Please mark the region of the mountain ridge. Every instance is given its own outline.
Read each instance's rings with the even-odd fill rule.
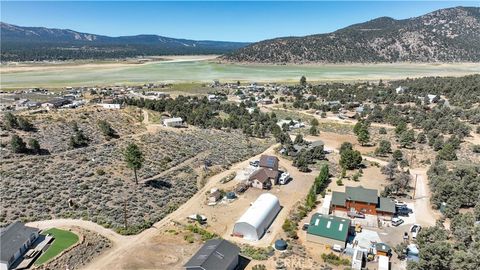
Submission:
[[[131,36],[122,36],[114,37],[80,32],[69,29],[64,29],[40,27],[26,27],[0,22],[2,51],[1,53],[2,61],[30,61],[79,59],[100,58],[118,58],[157,55],[176,54],[223,54],[250,44],[245,42],[238,42],[203,40],[194,40],[168,37],[157,35],[142,34]]]
[[[420,16],[407,19],[398,20],[388,17],[380,17],[366,22],[355,24],[342,28],[330,33],[309,35],[301,37],[283,37],[266,40],[254,43],[222,56],[221,60],[232,62],[249,62],[282,64],[287,63],[362,63],[385,62],[480,62],[480,7],[457,7],[453,8],[442,9]]]

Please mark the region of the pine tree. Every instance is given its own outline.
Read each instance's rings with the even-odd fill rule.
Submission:
[[[14,153],[25,153],[27,149],[26,145],[22,138],[17,135],[13,135],[11,138],[10,145]]]
[[[143,154],[137,145],[133,143],[130,143],[125,150],[124,155],[124,157],[128,167],[134,170],[135,183],[138,184],[137,171],[137,170],[141,169],[142,166],[144,161]]]

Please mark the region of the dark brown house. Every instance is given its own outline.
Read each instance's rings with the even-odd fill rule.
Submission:
[[[279,173],[278,169],[279,163],[279,159],[274,156],[263,155],[260,157],[259,166],[260,168],[255,171],[249,178],[252,186],[261,189],[270,189],[273,185],[277,184]]]

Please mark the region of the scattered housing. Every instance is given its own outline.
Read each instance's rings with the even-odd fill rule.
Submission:
[[[51,109],[58,108],[70,103],[71,101],[66,99],[60,98],[56,98],[58,99],[53,99],[43,103],[42,104],[41,106],[47,108],[47,109]]]

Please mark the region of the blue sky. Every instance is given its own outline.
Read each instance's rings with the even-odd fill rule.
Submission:
[[[330,32],[343,27],[382,16],[388,16],[398,19],[402,19],[421,15],[442,8],[458,6],[480,6],[480,1],[453,2],[449,1],[373,1],[369,2],[355,1],[286,2],[256,2],[252,1],[244,2],[205,2],[201,1],[189,2],[180,1],[174,2],[151,2],[123,1],[119,2],[81,1],[68,2],[58,1],[49,2],[37,1],[5,1],[1,0],[1,21],[24,26],[41,26],[55,28],[66,28],[82,32],[113,36],[144,34],[156,34],[170,37],[209,40],[242,41],[256,41],[283,36],[298,36]]]

